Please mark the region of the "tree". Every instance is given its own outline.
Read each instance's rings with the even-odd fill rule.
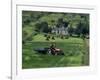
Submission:
[[[41,23],[36,23],[35,26],[35,31],[40,32],[41,27]]]
[[[76,33],[79,37],[81,35],[82,31],[82,23],[79,23],[76,28],[75,31],[75,35]]]
[[[75,32],[79,37],[81,34],[84,38],[86,35],[89,35],[89,23],[83,18],[78,25],[75,31]]]
[[[68,27],[68,32],[71,37],[74,32],[74,28],[72,27]]]
[[[35,27],[35,31],[39,32],[50,33],[51,32],[51,28],[49,27],[47,22],[43,22],[39,23],[36,23]]]
[[[49,31],[48,27],[48,23],[46,22],[42,22],[41,25],[41,31],[45,33],[48,33]]]
[[[59,18],[57,22],[57,27],[61,27],[63,24],[63,18]]]

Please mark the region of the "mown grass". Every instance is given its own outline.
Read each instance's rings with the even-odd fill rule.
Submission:
[[[44,35],[38,35],[34,37],[32,41],[28,41],[23,45],[22,50],[22,67],[23,69],[34,68],[42,68],[57,67],[67,67],[84,66],[89,65],[89,50],[86,46],[84,41],[80,38],[74,38],[70,37],[69,39],[63,39],[57,38],[54,40],[46,41],[44,37],[42,36]],[[38,48],[49,47],[51,43],[51,42],[55,42],[58,49],[59,48],[63,50],[65,55],[64,56],[62,55],[56,55],[58,56],[51,55],[45,54],[47,55],[40,54],[34,51],[34,48]]]

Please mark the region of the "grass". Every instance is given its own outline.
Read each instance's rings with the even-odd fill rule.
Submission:
[[[72,43],[78,43],[76,42],[81,43],[82,43],[82,39],[78,38],[69,37],[71,38],[67,40],[68,39],[55,38],[55,40],[51,40],[51,39],[48,41],[55,42],[67,42],[70,43],[68,42]],[[49,42],[44,39],[47,39],[43,36],[45,35],[39,34],[35,36],[33,36],[33,40],[31,41],[36,42],[38,41],[39,42]],[[74,41],[75,42],[73,42],[73,41]]]
[[[65,67],[74,66],[72,67],[79,66],[84,66],[89,65],[89,54],[87,45],[84,43],[87,43],[80,38],[75,38],[71,37],[68,39],[63,39],[57,38],[54,40],[46,41],[44,36],[39,34],[39,35],[34,36],[32,40],[33,41],[28,41],[23,45],[22,52],[23,50],[22,55],[22,67],[23,69],[36,68],[42,68],[57,67]],[[64,55],[59,55],[55,56],[46,54],[47,55],[40,54],[35,52],[33,49],[36,48],[49,47],[51,43],[52,42],[56,42],[57,49],[58,48],[59,48],[63,50],[65,55],[63,56]]]

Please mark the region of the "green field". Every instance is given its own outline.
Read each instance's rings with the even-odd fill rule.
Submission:
[[[82,66],[88,66],[89,64],[89,46],[88,41],[87,39],[83,40],[84,39],[71,37],[68,39],[63,39],[57,38],[54,40],[46,41],[44,36],[41,33],[41,35],[39,34],[35,36],[33,36],[31,41],[26,41],[22,48],[22,67],[23,69],[34,68],[42,68],[57,67],[67,67],[71,66],[69,67]],[[36,53],[33,49],[35,48],[39,48],[48,47],[50,46],[51,42],[55,42],[58,49],[59,48],[63,50],[65,55],[50,55],[46,54],[46,55]]]

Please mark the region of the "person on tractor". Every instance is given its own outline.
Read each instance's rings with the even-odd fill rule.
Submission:
[[[54,42],[53,44],[51,44],[50,48],[52,56],[53,55],[57,55],[56,48],[57,50],[56,45]]]

